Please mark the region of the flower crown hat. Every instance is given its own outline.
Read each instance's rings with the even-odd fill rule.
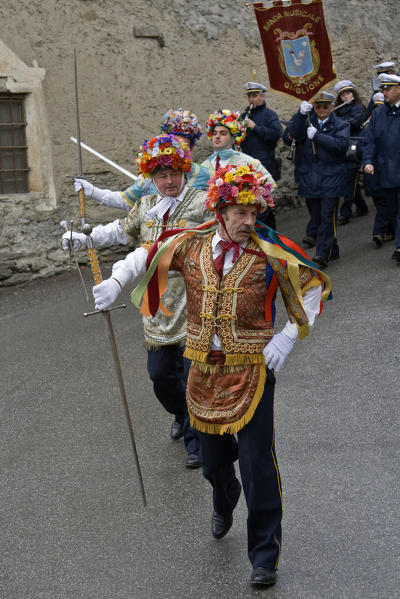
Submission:
[[[240,112],[233,112],[227,109],[219,110],[211,114],[210,115],[207,122],[207,135],[210,139],[212,138],[213,130],[218,125],[226,127],[234,139],[236,144],[241,144],[244,140],[246,136],[247,125],[247,121],[241,118]]]
[[[187,144],[183,141],[178,140],[174,135],[168,134],[162,134],[143,142],[137,153],[136,162],[140,173],[143,177],[150,178],[156,169],[162,167],[166,167],[187,172],[191,171],[192,161],[190,151]]]
[[[174,110],[170,109],[164,116],[164,121],[161,127],[161,131],[165,133],[178,135],[189,139],[192,145],[201,137],[202,133],[201,127],[197,116],[193,113],[182,108],[177,109],[179,110]]]
[[[271,195],[272,183],[268,183],[264,184],[265,179],[265,175],[259,171],[256,171],[253,166],[249,164],[241,165],[229,165],[219,168],[214,176],[209,180],[207,188],[207,199],[205,205],[208,210],[214,212],[218,212],[222,207],[232,205],[256,205],[258,212],[264,212],[268,206],[273,207],[274,203],[273,199]]]

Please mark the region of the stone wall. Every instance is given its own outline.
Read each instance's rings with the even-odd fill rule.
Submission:
[[[46,143],[50,150],[43,153],[42,168],[48,171],[50,184],[41,192],[0,197],[0,286],[21,283],[40,276],[48,276],[66,269],[68,259],[59,248],[60,237],[58,224],[61,219],[79,221],[78,204],[68,175],[76,172],[76,148],[69,140],[75,133],[73,78],[73,47],[77,50],[78,61],[81,139],[127,169],[135,172],[134,153],[144,138],[158,132],[162,115],[171,107],[187,107],[197,114],[203,124],[211,111],[217,108],[244,109],[246,100],[242,87],[256,69],[258,81],[268,82],[267,73],[253,10],[243,2],[201,0],[66,0],[62,3],[51,0],[14,0],[0,4],[0,41],[25,65],[44,69],[45,75],[41,82],[43,105],[37,116],[40,131],[46,131]],[[370,95],[370,77],[374,75],[372,65],[383,60],[398,60],[396,44],[400,18],[395,0],[325,0],[325,10],[338,77],[353,79],[366,101]],[[85,152],[83,158],[85,175],[96,176],[95,185],[124,190],[130,181]],[[298,203],[291,164],[286,158],[288,149],[279,144],[278,150],[283,158],[283,177],[277,195],[278,212],[295,207]],[[285,121],[297,110],[296,102],[270,92],[267,96],[268,105]],[[122,213],[101,208],[89,201],[88,219],[95,224],[119,217]],[[193,156],[197,160],[203,160],[212,150],[204,134]],[[157,38],[135,37],[133,30],[153,26],[165,44],[160,44]],[[0,50],[0,78],[6,77],[4,58]],[[46,189],[54,189],[55,204],[46,197]],[[115,253],[105,252],[107,259],[114,259]],[[79,252],[80,260],[85,263],[85,252]]]

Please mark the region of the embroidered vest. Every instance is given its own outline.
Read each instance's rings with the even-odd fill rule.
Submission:
[[[297,299],[296,294],[289,280],[286,269],[278,259],[244,252],[226,275],[221,280],[214,268],[211,241],[214,233],[205,238],[195,237],[178,249],[170,267],[182,272],[186,283],[188,318],[185,356],[192,360],[202,363],[206,363],[215,329],[218,328],[218,334],[225,356],[225,365],[265,363],[262,351],[273,335],[273,322],[265,319],[265,299],[267,291],[265,279],[267,259],[271,265],[278,280],[290,319],[297,322],[301,325],[307,323],[307,318]],[[303,268],[302,287],[312,278],[312,272]],[[258,247],[251,239],[247,247],[252,250],[260,252]]]

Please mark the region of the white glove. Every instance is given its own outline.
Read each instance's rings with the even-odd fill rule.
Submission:
[[[90,196],[91,198],[94,188],[92,184],[85,180],[80,178],[74,178],[74,188],[76,193],[78,193],[82,188],[84,191],[85,197],[89,198]]]
[[[116,219],[116,220],[105,225],[98,225],[94,227],[90,236],[91,236],[93,247],[98,248],[109,247],[113,245],[128,245],[128,237],[124,230],[123,226],[121,224],[120,219]]]
[[[302,101],[300,105],[300,113],[304,115],[311,111],[313,109],[313,105],[310,103],[306,101]]]
[[[270,342],[264,347],[263,352],[266,364],[269,369],[274,369],[277,373],[282,366],[285,360],[290,353],[296,341],[282,331],[273,336]]]
[[[311,140],[313,139],[317,131],[317,128],[312,125],[307,128],[307,137]]]
[[[86,180],[78,178],[74,178],[74,184],[75,192],[79,192],[82,187],[86,198],[93,198],[99,204],[114,208],[118,208],[126,211],[130,211],[130,207],[125,201],[120,191],[112,191],[108,189],[101,189],[94,186]]]
[[[74,250],[79,249],[80,245],[86,246],[86,241],[87,237],[85,234],[72,231],[72,241]],[[62,237],[62,249],[65,251],[69,249],[70,242],[71,238],[71,231],[66,231]]]
[[[109,278],[104,281],[98,285],[94,286],[92,290],[93,295],[95,300],[95,310],[104,310],[110,307],[115,301],[121,292],[121,287],[119,283],[113,278]]]

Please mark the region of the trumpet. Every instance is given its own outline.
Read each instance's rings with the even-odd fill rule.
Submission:
[[[246,108],[245,112],[244,121],[247,122],[254,107],[254,106],[255,105],[251,104]]]
[[[287,159],[291,161],[293,161],[295,157],[296,147],[296,141],[297,140],[293,139],[290,147],[289,154],[287,155]]]

